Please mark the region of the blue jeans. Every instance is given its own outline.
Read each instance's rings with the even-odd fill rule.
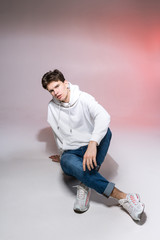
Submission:
[[[96,159],[97,163],[97,167],[89,171],[87,167],[86,166],[86,171],[83,171],[83,157],[87,149],[88,145],[84,146],[81,147],[75,150],[67,150],[63,152],[60,163],[63,171],[64,171],[64,173],[68,175],[73,176],[87,186],[97,191],[98,193],[103,194],[107,197],[109,197],[113,190],[115,185],[114,183],[110,182],[101,175],[98,171],[105,158],[106,155],[109,147],[112,134],[109,128],[106,134],[97,147],[97,154]]]

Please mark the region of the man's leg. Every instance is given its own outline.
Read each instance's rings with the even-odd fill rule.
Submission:
[[[73,176],[79,180],[88,187],[94,189],[101,194],[103,194],[104,193],[108,198],[112,192],[114,188],[114,184],[110,182],[106,179],[99,173],[98,173],[96,169],[94,169],[91,171],[88,170],[88,169],[85,171],[83,171],[83,166],[82,164],[83,160],[83,156],[87,148],[87,145],[76,150],[70,150],[66,151],[62,154],[61,161],[61,166],[64,172],[68,175],[69,175]],[[102,161],[98,163],[100,165]]]
[[[87,172],[84,172],[82,168],[83,156],[87,148],[87,145],[76,150],[73,150],[65,151],[61,159],[61,166],[63,170],[66,174],[74,176],[81,181],[81,184],[77,186],[77,197],[76,201],[74,205],[74,210],[77,209],[79,213],[80,212],[86,211],[89,208],[89,199],[91,191],[92,190],[88,187],[87,187],[89,183],[84,180],[88,180],[87,179],[84,175],[88,175],[89,172],[89,179],[90,177],[90,172],[86,171]],[[107,133],[103,139],[98,147],[97,152],[97,166],[94,172],[96,172],[99,170],[100,166],[104,160],[105,157],[108,150],[112,134],[111,133],[110,129],[108,129]],[[108,187],[108,189],[107,187],[105,193],[106,191],[107,196],[109,196],[113,189],[114,184],[110,183],[109,182]],[[106,183],[108,183],[108,181],[105,182],[105,178],[101,179],[102,183],[106,185]],[[86,199],[86,201],[79,201],[79,199]],[[87,209],[86,208],[86,203],[87,202],[88,202]],[[95,188],[92,185],[91,188]],[[77,173],[78,174],[80,175],[78,177]],[[102,194],[103,190],[101,190]],[[94,189],[97,190],[98,192],[98,189]],[[83,184],[85,183],[86,185]]]
[[[129,213],[134,220],[140,220],[141,215],[144,210],[144,204],[140,202],[140,196],[137,194],[127,194],[114,187],[112,193],[111,191],[110,197],[112,197],[118,200],[119,200],[120,205]],[[97,163],[99,164],[99,168],[100,166],[104,160],[106,154],[108,150],[108,149],[112,134],[111,133],[109,128],[108,131],[106,135],[102,140],[100,144],[97,149]],[[104,191],[103,195],[106,195]]]
[[[115,187],[114,188],[110,196],[117,199],[117,200],[124,199],[126,198],[127,194],[121,191]]]
[[[80,180],[81,179],[82,163],[82,159],[81,157],[71,153],[66,153],[65,155],[64,153],[61,159],[61,166],[63,170],[67,175],[71,175],[75,177]],[[77,192],[76,199],[74,203],[74,207],[73,208],[75,212],[81,213],[87,211],[89,207],[89,200],[91,192],[91,190],[90,188],[86,186],[81,182],[80,184],[76,186],[77,188]],[[78,173],[79,175],[79,176],[77,175]]]
[[[96,158],[97,164],[98,165],[97,169],[98,171],[105,158],[107,154],[110,144],[112,136],[112,133],[109,127],[108,130],[106,134],[102,140],[101,141],[98,147],[97,148],[97,154]]]

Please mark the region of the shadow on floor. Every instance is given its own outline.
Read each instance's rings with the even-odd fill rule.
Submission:
[[[54,154],[58,152],[58,151],[54,137],[53,132],[51,128],[52,127],[47,127],[45,128],[40,130],[37,135],[36,137],[39,142],[45,142],[46,144],[45,151],[49,154],[53,153]]]
[[[141,226],[145,224],[147,220],[147,216],[145,212],[143,212],[141,216],[141,220],[139,221],[133,220],[137,225]],[[125,211],[122,207],[121,210],[125,212],[125,213],[129,215],[128,211],[127,213],[126,210]]]

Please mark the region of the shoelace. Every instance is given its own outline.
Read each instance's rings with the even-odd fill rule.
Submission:
[[[85,196],[86,189],[81,187],[80,185],[77,185],[72,187],[76,187],[78,189],[77,192],[77,198],[78,200],[82,200],[86,197]]]
[[[135,205],[137,205],[137,202],[133,195],[130,195],[130,199],[128,199],[132,201],[131,202]]]
[[[126,199],[123,199],[123,203],[122,204],[124,203],[127,203],[127,202],[129,203],[132,202],[134,205],[137,205],[139,203],[140,200],[139,200],[139,196],[136,194],[137,197],[137,200],[134,197],[133,195],[130,195],[130,197]],[[121,205],[121,204],[120,205]]]
[[[79,200],[83,200],[85,196],[84,192],[85,191],[81,189],[83,188],[79,188],[77,192],[77,197]]]

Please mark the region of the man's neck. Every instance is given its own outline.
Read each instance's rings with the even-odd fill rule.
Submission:
[[[69,103],[70,99],[70,89],[67,89],[68,91],[66,98],[64,101],[65,103]]]

